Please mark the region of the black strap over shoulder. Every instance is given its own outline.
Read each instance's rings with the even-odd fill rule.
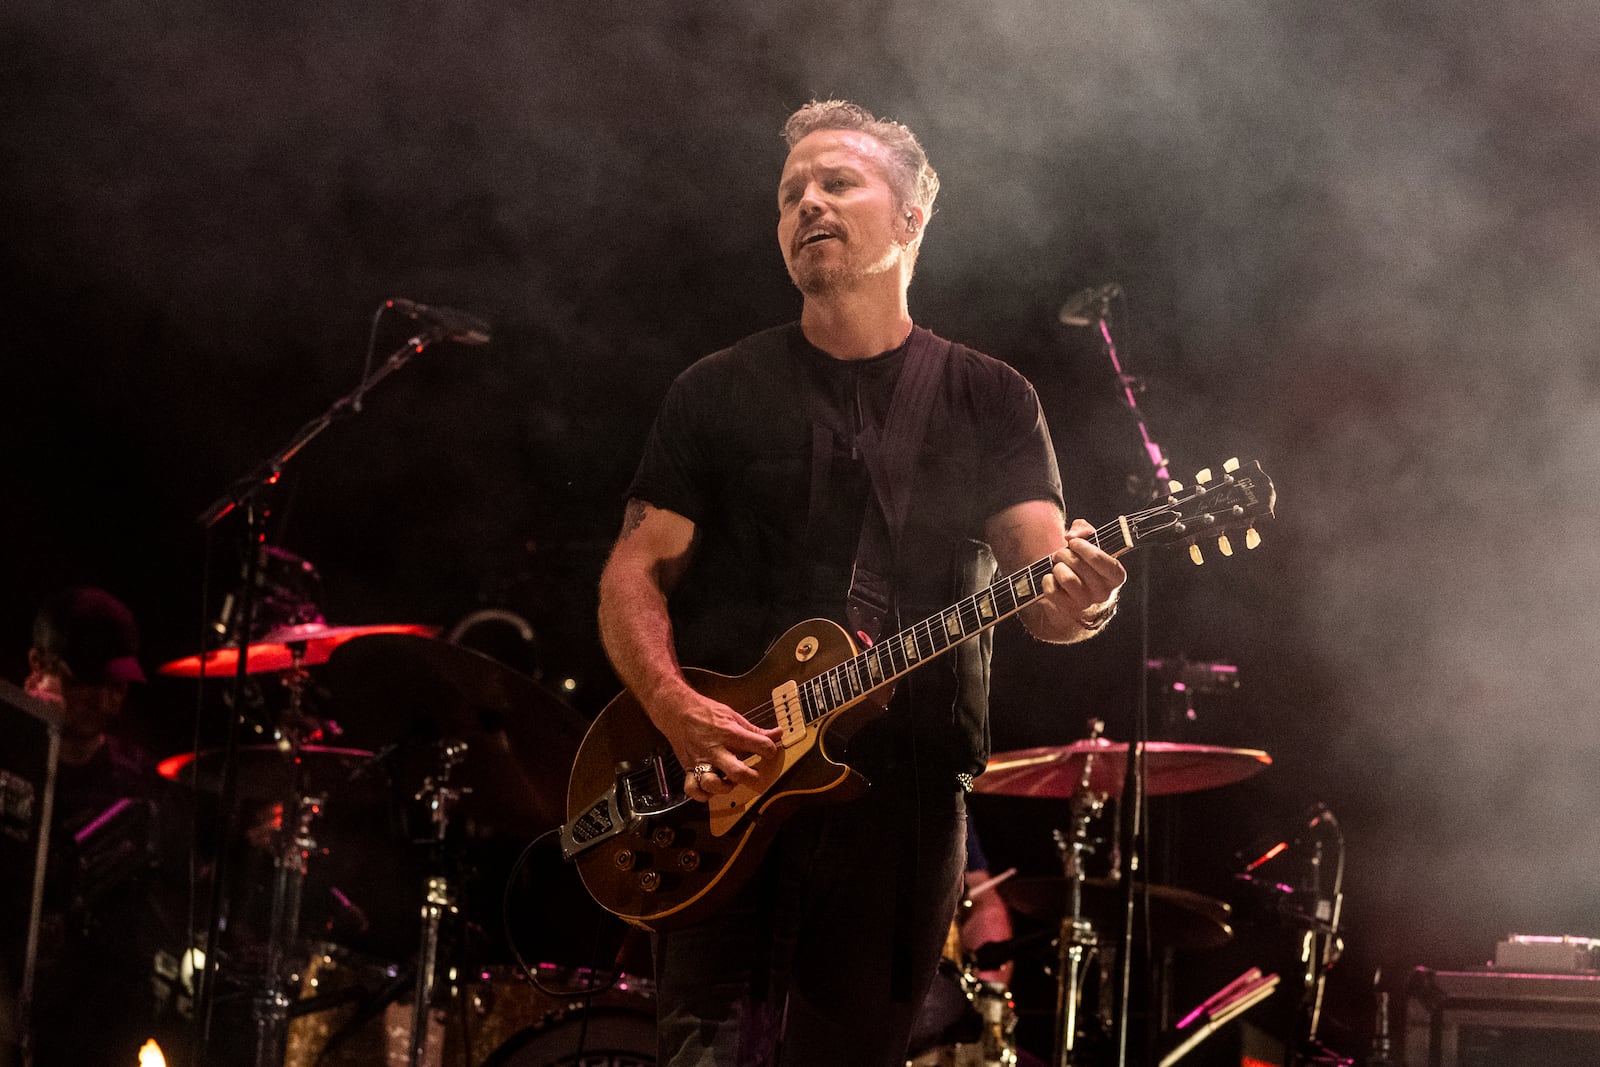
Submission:
[[[914,326],[881,435],[869,424],[855,438],[869,476],[875,507],[868,505],[864,511],[846,606],[848,626],[861,644],[870,645],[879,638],[884,621],[893,609],[894,565],[912,498],[916,458],[921,449],[952,344]],[[907,903],[920,872],[917,864],[918,848],[901,849],[894,873],[898,889],[892,925],[891,996],[898,1001],[910,1000],[912,985],[912,913]],[[833,431],[823,415],[813,412],[813,448],[812,515],[817,514],[828,487]],[[868,697],[881,707],[887,707],[895,686],[887,684]]]
[[[847,616],[851,629],[868,644],[876,640],[893,602],[892,572],[912,495],[915,460],[922,446],[950,343],[921,328],[912,329],[904,363],[893,394],[881,438],[869,424],[858,439],[878,506],[865,511],[847,603]]]
[[[865,509],[847,600],[847,621],[857,637],[874,642],[892,605],[893,564],[910,506],[915,459],[921,447],[951,344],[925,329],[915,326],[907,339],[905,356],[881,434],[869,425],[859,433],[838,421],[837,413],[812,405],[812,470],[809,506],[812,518],[826,510],[828,494],[832,491],[833,440],[852,436],[864,462],[877,506]]]

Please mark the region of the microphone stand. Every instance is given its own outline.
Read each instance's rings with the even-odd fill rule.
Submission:
[[[1145,754],[1149,737],[1150,581],[1148,568],[1139,568],[1140,641],[1138,694],[1125,770],[1119,824],[1121,847],[1120,881],[1122,926],[1119,936],[1119,973],[1114,1000],[1116,1024],[1116,1065],[1126,1067],[1128,1060],[1129,1005],[1136,896],[1135,878],[1148,881],[1143,857],[1147,825]],[[1163,449],[1154,442],[1138,406],[1134,389],[1135,379],[1124,372],[1109,325],[1110,299],[1121,292],[1120,286],[1101,286],[1087,310],[1092,314],[1105,353],[1112,366],[1138,428],[1153,478],[1149,499],[1162,495],[1171,479]]]
[[[318,435],[338,420],[360,412],[362,400],[371,389],[433,343],[450,337],[451,330],[436,324],[407,340],[349,393],[298,430],[286,443],[247,475],[235,482],[197,517],[198,524],[208,530],[241,506],[246,514],[246,572],[233,630],[238,652],[221,777],[218,841],[211,876],[208,923],[204,946],[204,967],[197,987],[194,1017],[199,1033],[193,1049],[195,1065],[207,1063],[219,968],[225,886],[231,865],[229,856],[238,796],[239,737],[248,673],[248,657],[262,556],[266,548],[266,510],[259,501],[264,491],[280,482],[285,466]],[[256,1059],[275,1057],[280,1062],[288,1016],[288,1001],[275,986],[281,976],[273,972],[266,980],[275,985],[257,1005]],[[280,951],[290,946],[268,946]]]
[[[194,1046],[192,1064],[204,1064],[210,1040],[221,954],[219,946],[224,918],[224,886],[231,867],[230,856],[233,822],[237,803],[239,731],[247,681],[248,650],[268,512],[252,494],[235,501],[246,508],[246,559],[243,588],[234,616],[233,637],[239,652],[233,681],[220,790],[218,828],[211,874],[207,931],[203,951],[203,966],[196,990],[194,1020],[200,1031]],[[205,658],[202,654],[201,667],[203,682]]]

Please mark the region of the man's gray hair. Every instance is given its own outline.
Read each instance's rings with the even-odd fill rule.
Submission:
[[[896,121],[878,118],[861,106],[845,100],[813,100],[795,111],[784,124],[783,135],[786,143],[791,149],[804,137],[819,130],[854,130],[868,134],[883,144],[888,151],[891,167],[890,183],[902,203],[922,207],[925,218],[931,218],[934,201],[939,189],[939,180],[915,134],[906,126]]]

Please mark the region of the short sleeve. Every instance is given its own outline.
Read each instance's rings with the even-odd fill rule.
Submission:
[[[987,485],[986,514],[991,516],[1015,505],[1034,500],[1050,500],[1064,510],[1060,475],[1051,435],[1035,389],[1023,376],[1005,364],[994,361],[991,366],[994,377],[986,422],[988,426],[985,466],[993,475]]]
[[[720,389],[710,361],[702,361],[685,370],[672,384],[656,416],[639,465],[628,490],[628,496],[677,513],[697,523],[703,522],[713,499],[716,471],[714,442],[709,439],[712,423],[707,414],[718,409]]]

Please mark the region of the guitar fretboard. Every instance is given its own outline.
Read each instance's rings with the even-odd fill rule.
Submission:
[[[784,697],[786,714],[794,710],[808,727],[1020,611],[1044,594],[1044,580],[1054,566],[1048,555],[804,682],[792,683],[794,698]],[[1258,516],[1272,517],[1276,494],[1271,481],[1255,460],[1244,466],[1230,460],[1221,479],[1212,479],[1208,471],[1197,476],[1197,484],[1183,495],[1175,482],[1167,500],[1123,516],[1097,529],[1087,540],[1115,557],[1147,544],[1189,542],[1192,551],[1199,534],[1214,535],[1251,525]],[[662,744],[644,769],[630,772],[623,779],[636,807],[641,798],[656,796],[664,803],[683,801],[676,783],[684,778],[684,769],[670,748]],[[781,724],[775,699],[741,711],[755,726],[765,729]],[[1232,552],[1224,540],[1220,546],[1225,555]],[[781,723],[787,730],[793,725],[786,716]]]
[[[1053,557],[1044,557],[942,611],[874,644],[871,648],[799,685],[800,702],[808,725],[880,688],[1024,608],[1044,594],[1043,579],[1053,570]],[[1121,521],[1105,525],[1086,541],[1116,553],[1132,548]]]

